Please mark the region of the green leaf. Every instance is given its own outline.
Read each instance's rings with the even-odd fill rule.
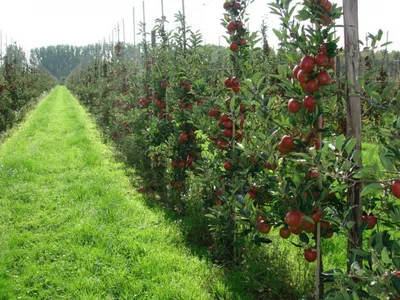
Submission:
[[[273,27],[273,31],[278,39],[281,40],[282,40],[282,35],[280,31],[274,28]]]
[[[300,21],[303,21],[309,19],[310,19],[311,15],[307,8],[306,7],[304,8],[297,13],[299,14],[295,17]]]
[[[264,238],[260,237],[259,240],[262,244],[263,243],[267,244],[272,243],[272,240],[267,238]]]
[[[376,40],[380,41],[383,35],[383,31],[380,29],[379,28],[378,34],[376,38]]]
[[[360,299],[355,291],[353,291],[352,294],[353,300],[359,300]]]
[[[351,153],[351,152],[354,148],[355,147],[357,142],[356,138],[351,138],[353,139],[348,140],[344,147],[345,147],[345,149],[347,153]]]
[[[378,101],[376,102],[381,102],[382,100],[381,96],[378,92],[374,91],[371,92],[371,97],[372,99]]]
[[[363,191],[362,191],[360,196],[363,197],[372,193],[379,191],[381,191],[383,188],[381,183],[371,183],[364,187]]]
[[[342,290],[340,291],[342,295],[344,300],[352,300],[350,296],[345,290]]]
[[[235,106],[236,102],[235,99],[236,101],[236,97],[231,97],[230,104],[230,110],[231,112],[235,110]]]
[[[394,42],[386,42],[382,44],[381,47],[384,47],[393,43]]]
[[[303,232],[303,234],[302,232],[299,236],[300,241],[306,244],[310,243],[309,242],[309,238],[307,234]]]
[[[386,87],[382,92],[381,96],[383,99],[386,98],[394,87],[394,85],[390,85]]]
[[[345,139],[345,136],[344,135],[340,135],[337,139],[335,144],[335,148],[338,149],[342,149]]]
[[[382,250],[381,254],[381,258],[384,263],[386,264],[390,264],[391,261],[389,256],[388,251],[386,247],[385,246]]]
[[[335,187],[331,190],[331,193],[339,192],[344,190],[348,188],[348,184],[342,184],[340,185],[339,185]]]
[[[369,254],[369,253],[363,250],[359,249],[351,249],[351,252],[358,256],[362,258],[368,258]]]
[[[400,257],[394,257],[392,261],[393,261],[393,263],[398,271],[399,269],[400,271]]]
[[[400,291],[400,278],[396,277],[398,276],[392,275],[391,277],[393,284],[397,291]]]
[[[308,216],[302,216],[301,218],[308,222],[312,224],[315,224],[314,220],[310,217]]]
[[[349,221],[346,223],[346,227],[349,229],[350,229],[357,223],[353,221]]]

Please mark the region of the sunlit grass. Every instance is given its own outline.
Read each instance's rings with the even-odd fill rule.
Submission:
[[[217,299],[230,299],[241,298],[241,286],[228,286],[219,269],[211,267],[210,263],[195,256],[184,246],[182,233],[172,221],[166,220],[162,212],[148,207],[143,203],[143,199],[132,189],[121,165],[115,162],[112,151],[102,143],[97,131],[83,109],[64,87],[58,87],[48,98],[44,99],[21,127],[0,148],[0,299]]]

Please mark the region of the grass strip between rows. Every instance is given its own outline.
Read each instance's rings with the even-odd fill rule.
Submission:
[[[131,186],[122,165],[114,160],[112,149],[104,145],[93,123],[84,110],[65,87],[57,87],[49,96],[41,101],[36,109],[12,136],[0,148],[0,299],[171,299],[228,299],[241,298],[235,287],[230,287],[219,271],[190,253],[184,246],[182,233],[172,221],[167,221],[162,212],[149,208]]]

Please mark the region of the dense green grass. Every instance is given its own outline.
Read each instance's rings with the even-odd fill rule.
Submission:
[[[115,162],[111,148],[103,145],[96,129],[84,110],[64,87],[57,87],[50,96],[40,102],[37,108],[20,128],[1,146],[0,154],[0,299],[218,299],[245,299],[239,286],[232,286],[224,278],[220,269],[211,267],[210,263],[195,256],[184,246],[182,233],[172,220],[167,220],[162,212],[148,207],[130,185],[122,165]]]

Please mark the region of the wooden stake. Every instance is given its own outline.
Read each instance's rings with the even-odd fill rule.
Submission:
[[[321,229],[320,222],[316,223],[315,239],[317,256],[316,269],[316,280],[315,299],[317,300],[321,299],[324,292],[324,286],[321,278],[323,270],[323,265],[321,245]],[[322,132],[319,130],[317,137],[318,142],[315,147],[318,151],[322,146]],[[323,117],[321,113],[317,121],[317,128],[322,130],[323,126]],[[322,176],[319,172],[318,179],[318,184],[321,188],[322,184]],[[320,29],[319,24],[316,24],[316,29]],[[317,207],[322,211],[322,206],[320,205]]]
[[[143,11],[143,24],[145,24],[145,5],[144,1],[142,1]]]
[[[118,22],[117,24],[117,36],[118,40],[117,43],[121,42],[120,41],[120,26]]]
[[[2,30],[0,30],[0,66],[2,65],[3,51],[3,47],[2,34]]]
[[[184,56],[186,55],[186,25],[185,8],[185,0],[182,0],[182,7],[183,23],[183,36]]]
[[[361,101],[359,96],[360,88],[358,82],[360,57],[359,44],[358,19],[358,0],[347,0],[343,2],[344,16],[345,60],[346,79],[350,83],[346,85],[345,92],[346,102],[347,100],[346,110],[347,136],[356,138],[356,144],[355,149],[361,151],[362,145]],[[362,224],[362,202],[360,197],[361,183],[357,181],[349,183],[348,198],[348,204],[352,208],[352,220],[356,222],[354,226],[350,229],[351,238],[348,242],[348,271],[350,270],[351,264],[350,256],[351,254],[350,249],[355,248],[360,249],[362,245],[362,236],[359,236],[358,229]],[[355,163],[359,169],[362,165],[361,154]]]
[[[135,49],[136,43],[136,37],[135,22],[135,7],[133,7],[133,45]]]
[[[125,38],[125,28],[124,19],[122,19],[123,33],[123,41],[124,45],[126,41]]]

